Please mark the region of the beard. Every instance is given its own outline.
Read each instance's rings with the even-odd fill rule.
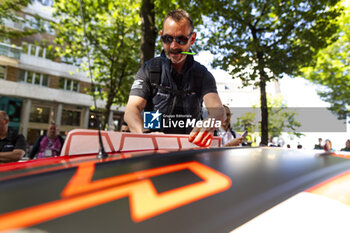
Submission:
[[[167,51],[165,51],[166,57],[174,64],[178,64],[182,62],[186,59],[187,55],[183,54],[181,54],[182,50],[180,49],[170,49]],[[172,54],[176,55],[180,55],[177,57],[170,56],[172,55]],[[188,48],[185,50],[183,51],[187,51],[190,49]]]

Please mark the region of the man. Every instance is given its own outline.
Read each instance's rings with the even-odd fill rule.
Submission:
[[[322,138],[318,138],[319,143],[314,145],[314,149],[321,149],[322,150],[323,149],[322,142]]]
[[[31,151],[28,158],[33,159],[37,153],[38,160],[39,158],[52,157],[59,156],[63,145],[64,143],[64,139],[59,135],[57,135],[57,127],[55,123],[51,122],[48,127],[47,133],[48,134],[43,136],[39,136],[35,142]]]
[[[346,144],[345,148],[342,148],[341,151],[349,151],[350,153],[350,139],[347,140],[345,146]]]
[[[186,11],[180,9],[169,12],[165,18],[163,24],[163,28],[160,32],[162,39],[164,49],[160,57],[152,59],[144,64],[137,73],[133,84],[125,111],[125,119],[131,132],[143,133],[142,111],[158,111],[162,114],[170,115],[174,114],[198,120],[201,119],[202,111],[201,107],[203,101],[209,112],[209,116],[207,120],[214,119],[220,121],[224,120],[225,117],[220,98],[217,93],[215,79],[206,68],[195,61],[191,55],[182,54],[181,52],[189,52],[196,38],[196,32],[193,31],[193,25],[192,20]],[[164,133],[190,133],[189,137],[189,141],[200,146],[209,146],[214,132],[215,128],[211,127],[196,127],[192,130],[190,127],[163,129]]]
[[[2,111],[0,111],[0,163],[11,162],[15,162],[19,160],[25,155],[26,145],[25,139],[24,136],[15,132],[8,127],[9,122],[9,118],[6,112]]]
[[[244,139],[244,137],[243,137],[233,130],[232,129],[230,123],[232,113],[228,107],[229,106],[223,105],[224,108],[226,113],[226,119],[222,124],[222,126],[215,131],[214,135],[220,136],[222,140],[222,146],[229,147],[238,146],[242,145],[242,143]]]
[[[328,139],[327,140],[326,138],[325,143],[323,147],[323,149],[327,152],[334,152],[335,151],[332,146],[332,142]]]
[[[126,122],[124,120],[121,126],[120,132],[130,132],[129,128]]]

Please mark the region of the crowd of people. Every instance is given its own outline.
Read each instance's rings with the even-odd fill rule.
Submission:
[[[9,128],[9,124],[10,120],[8,114],[4,111],[0,111],[0,163],[16,162],[22,159],[26,153],[26,141],[24,136]],[[40,136],[37,138],[33,146],[28,155],[28,159],[51,157],[55,156],[59,156],[64,142],[64,139],[59,135],[57,135],[57,128],[55,122],[50,122],[46,135]]]
[[[318,140],[318,144],[315,144],[314,149],[319,149],[324,150],[328,152],[332,152],[336,150],[332,147],[332,143],[331,140],[327,139],[326,139],[324,143],[323,142],[322,138],[319,138]],[[349,152],[350,150],[350,139],[347,139],[345,143],[345,147],[340,150],[341,151],[345,151]]]

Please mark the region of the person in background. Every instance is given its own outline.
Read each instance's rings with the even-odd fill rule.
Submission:
[[[130,132],[129,128],[126,122],[123,122],[121,127],[120,132]]]
[[[231,116],[232,115],[230,110],[227,105],[223,105],[224,108],[226,113],[226,120],[222,123],[221,127],[216,130],[215,129],[214,136],[220,136],[222,140],[222,146],[228,147],[235,146],[241,146],[244,139],[243,137],[232,129],[230,124]]]
[[[342,148],[341,151],[349,151],[350,153],[350,139],[347,140],[345,146],[346,144],[345,148]]]
[[[297,147],[297,149],[302,149],[302,145],[300,144],[298,144]]]
[[[318,139],[319,143],[317,144],[315,144],[314,149],[321,149],[322,150],[323,149],[322,142],[322,138],[320,138]]]
[[[326,152],[331,152],[335,151],[332,147],[332,142],[328,139],[326,139],[325,142],[325,144],[323,148]]]
[[[19,134],[8,127],[9,121],[9,119],[8,114],[4,111],[0,111],[0,163],[15,162],[20,160],[25,155],[26,147],[26,142],[24,136],[21,134]]]
[[[41,158],[59,156],[64,142],[64,139],[59,135],[57,135],[57,128],[55,123],[51,121],[48,128],[47,135],[39,136],[35,142],[31,151],[29,155],[29,159],[33,159],[37,154],[37,159]]]

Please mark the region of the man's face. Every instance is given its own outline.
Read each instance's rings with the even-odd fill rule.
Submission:
[[[231,113],[229,109],[225,107],[224,107],[226,115],[226,119],[224,122],[223,120],[222,127],[226,129],[226,126],[227,128],[229,124],[231,119]]]
[[[162,31],[160,33],[161,36],[169,36],[173,37],[173,41],[172,42],[168,44],[163,42],[163,45],[165,53],[168,59],[170,59],[172,63],[177,64],[181,63],[185,60],[187,55],[183,54],[180,53],[184,51],[189,51],[191,46],[194,42],[196,37],[196,33],[193,33],[188,21],[185,19],[183,19],[178,22],[174,21],[172,18],[168,18],[164,23],[164,27]],[[189,38],[187,42],[183,45],[179,44],[175,39],[177,37],[184,38]]]
[[[9,121],[5,119],[2,113],[0,113],[0,133],[2,133],[6,131],[7,130],[7,126],[9,122]]]
[[[130,132],[129,127],[126,125],[122,125],[121,128],[121,132]]]
[[[346,147],[350,148],[350,140],[347,140],[346,143]]]
[[[49,126],[48,131],[48,135],[51,139],[52,138],[56,136],[56,130],[57,132],[56,125],[52,124],[50,125]]]

